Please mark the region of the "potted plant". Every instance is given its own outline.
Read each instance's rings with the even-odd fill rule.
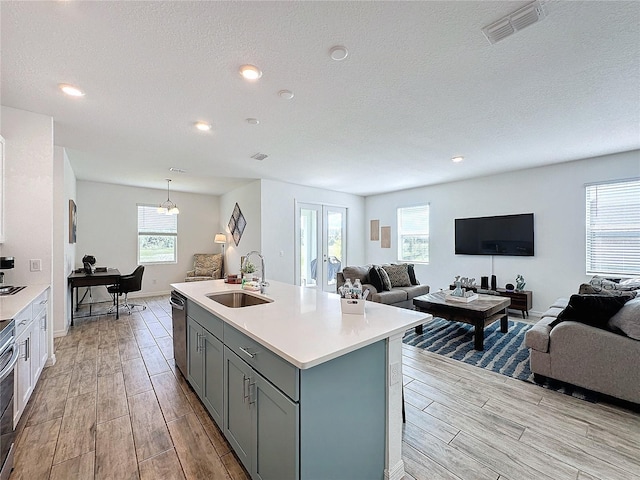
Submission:
[[[242,276],[247,279],[251,281],[253,277],[253,273],[257,270],[254,264],[249,261],[248,261],[246,262],[245,262],[241,269]]]

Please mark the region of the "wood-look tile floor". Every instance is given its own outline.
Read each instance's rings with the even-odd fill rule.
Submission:
[[[129,315],[123,312],[117,321],[112,314],[76,320],[68,335],[54,340],[57,363],[45,369],[17,428],[15,462],[11,480],[68,479],[215,479],[248,480],[248,475],[231,450],[229,445],[196,396],[174,365],[173,354],[171,314],[168,296],[135,299],[135,303],[145,304],[147,309]]]
[[[148,306],[145,311],[119,317],[107,316],[78,321],[66,337],[55,339],[57,364],[45,370],[18,427],[15,469],[10,479],[103,479],[247,479],[247,474],[196,396],[173,365],[170,309],[167,296],[135,300]],[[608,404],[593,404],[404,345],[403,370],[407,422],[404,427],[403,452],[407,480],[458,479],[517,480],[530,479],[615,480],[640,480],[640,415]]]

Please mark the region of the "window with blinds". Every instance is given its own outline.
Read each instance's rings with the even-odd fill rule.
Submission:
[[[397,209],[398,252],[398,259],[401,261],[406,261],[414,263],[429,263],[429,204],[417,206],[407,207],[402,207]]]
[[[634,179],[615,182],[586,185],[586,266],[587,274],[604,274],[614,276],[635,276],[640,275],[640,179]]]
[[[177,263],[177,226],[178,216],[158,212],[158,207],[150,205],[143,205],[137,204],[138,218],[138,264]]]

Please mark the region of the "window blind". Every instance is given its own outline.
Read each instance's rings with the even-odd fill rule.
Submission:
[[[640,275],[640,178],[609,183],[592,184],[586,185],[586,266],[587,274],[604,274],[618,276],[629,276]]]
[[[398,238],[398,259],[402,261],[407,261],[429,263],[429,204],[425,205],[397,208]]]
[[[138,234],[155,235],[161,234],[162,235],[177,235],[177,215],[169,215],[157,212],[157,206],[145,205],[138,205]]]

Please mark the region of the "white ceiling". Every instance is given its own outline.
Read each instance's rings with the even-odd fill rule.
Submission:
[[[530,2],[522,1],[323,2],[81,2],[77,1],[23,2],[1,1],[1,104],[54,117],[55,144],[65,147],[78,179],[164,189],[169,176],[172,190],[222,194],[256,177],[367,195],[640,148],[640,1],[556,1],[544,3],[547,18],[491,46],[480,29]],[[259,66],[265,75],[253,84],[238,76],[239,65],[249,63]],[[87,96],[77,99],[66,97],[57,89],[57,83],[71,83],[84,89]],[[342,62],[332,61],[328,52],[333,45],[346,45],[350,55]],[[206,134],[193,129],[194,121],[209,121],[214,129]],[[295,92],[293,100],[284,100],[276,93],[284,88]],[[270,155],[264,162],[249,158],[258,151]],[[449,158],[463,154],[466,161],[454,165]],[[245,122],[250,116],[261,120],[256,127]],[[168,172],[169,167],[185,168],[186,174]]]

